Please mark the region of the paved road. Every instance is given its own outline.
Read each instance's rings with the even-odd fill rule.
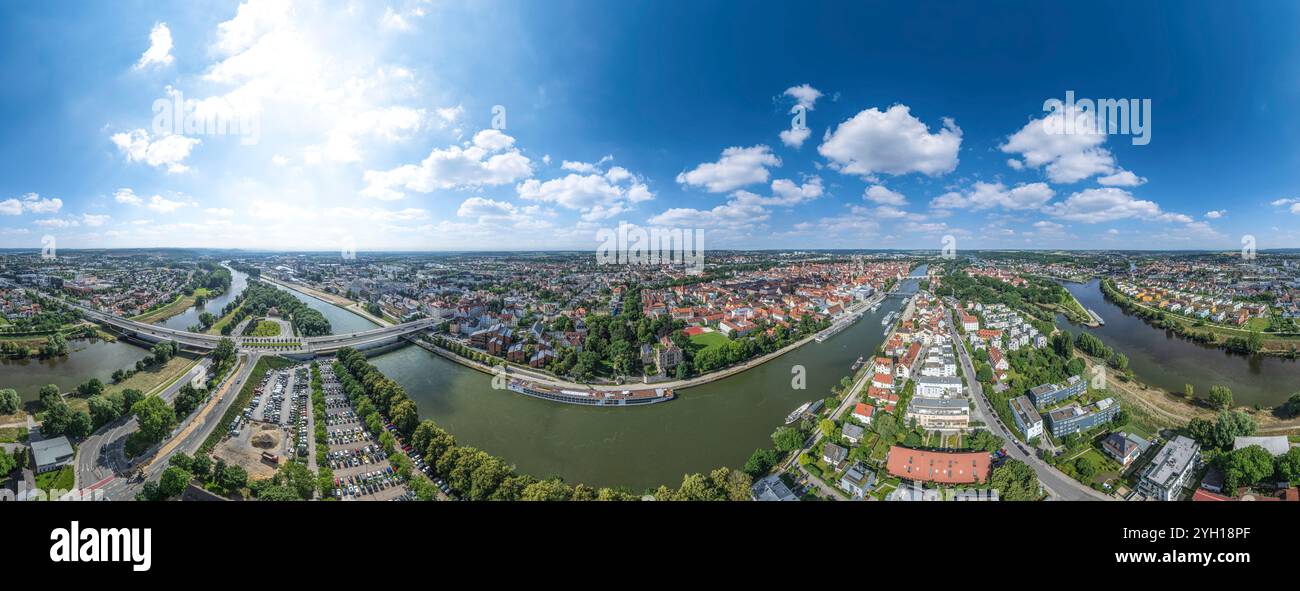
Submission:
[[[103,426],[81,443],[78,449],[76,474],[78,486],[90,488],[97,484],[105,484],[106,479],[125,472],[129,464],[126,460],[122,451],[127,436],[138,428],[138,421],[127,413],[121,418]],[[181,378],[166,388],[160,395],[166,401],[170,403],[176,396],[181,388],[200,371],[210,367],[210,359],[204,358]]]
[[[1003,438],[1007,443],[1006,448],[1009,456],[1026,463],[1034,470],[1043,485],[1053,499],[1071,501],[1096,500],[1115,500],[1081,484],[1053,467],[1048,465],[1032,453],[1025,453],[1020,450],[1017,439],[1005,427],[998,416],[992,409],[977,379],[965,343],[961,340],[954,324],[949,322],[952,336],[958,352],[964,376],[969,392],[969,398],[974,401],[988,428],[996,435]]]
[[[133,500],[146,481],[156,481],[168,464],[169,458],[180,451],[192,455],[217,425],[226,411],[233,403],[260,357],[257,353],[242,356],[243,365],[237,374],[228,378],[218,389],[222,394],[214,406],[204,414],[205,405],[198,411],[203,417],[193,416],[172,435],[172,439],[163,443],[155,458],[144,467],[145,479],[135,482],[130,481],[130,462],[126,460],[121,446],[138,425],[134,418],[118,421],[103,428],[84,443],[78,456],[78,472],[83,487],[101,490],[107,500]],[[163,394],[164,399],[170,401],[185,382],[181,381]],[[94,449],[87,449],[86,444],[97,439]]]

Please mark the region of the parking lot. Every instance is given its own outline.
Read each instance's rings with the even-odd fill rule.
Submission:
[[[377,436],[368,430],[345,395],[336,377],[328,365],[320,365],[325,405],[326,428],[329,447],[328,459],[335,478],[335,497],[344,500],[396,500],[410,497],[407,488],[388,460],[388,456],[379,443]]]

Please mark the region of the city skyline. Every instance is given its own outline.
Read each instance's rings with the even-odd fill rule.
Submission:
[[[855,8],[820,13],[768,3],[746,11],[629,5],[608,12],[586,4],[477,3],[467,7],[408,1],[385,4],[247,2],[199,8],[179,5],[122,10],[93,7],[71,19],[43,6],[6,8],[5,120],[12,132],[4,146],[6,176],[0,183],[0,248],[38,248],[47,234],[62,248],[178,247],[329,252],[351,242],[357,252],[592,250],[599,231],[621,224],[705,230],[706,249],[939,249],[946,235],[961,249],[1236,250],[1248,234],[1259,250],[1298,247],[1300,119],[1284,110],[1300,91],[1287,67],[1300,47],[1283,26],[1290,5],[1221,15],[1212,31],[1198,17],[1158,15],[1158,8],[1111,5],[1111,21],[1056,7]],[[1082,98],[1150,100],[1148,144],[1127,135],[1051,135],[1039,129],[1048,99],[1063,100]],[[154,115],[187,98],[228,126],[221,132],[184,131],[184,107],[170,117]],[[1051,30],[1028,28],[1030,22],[1063,23]]]

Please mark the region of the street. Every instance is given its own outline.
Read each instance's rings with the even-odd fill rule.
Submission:
[[[975,404],[991,432],[1008,442],[1005,447],[1009,456],[1024,462],[1034,470],[1043,486],[1054,499],[1070,501],[1087,500],[1114,500],[1078,482],[1045,463],[1034,454],[1022,452],[1017,440],[1003,425],[1000,418],[992,409],[982,390],[982,386],[975,377],[975,372],[966,347],[959,335],[954,324],[950,322],[950,329],[958,354],[969,393],[969,397]]]

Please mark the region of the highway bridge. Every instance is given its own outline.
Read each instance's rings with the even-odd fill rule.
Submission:
[[[429,318],[366,331],[342,334],[310,337],[253,337],[231,336],[238,349],[263,352],[275,352],[287,355],[302,356],[327,355],[346,347],[365,349],[396,342],[406,335],[434,328],[441,320]],[[185,347],[193,349],[208,350],[215,349],[223,336],[197,333],[144,323],[107,314],[82,306],[73,304],[91,320],[114,328],[122,332],[150,342],[175,341]]]

